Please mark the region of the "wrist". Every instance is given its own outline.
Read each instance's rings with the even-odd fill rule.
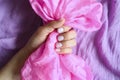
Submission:
[[[24,64],[24,63],[29,56],[31,52],[32,53],[31,49],[30,51],[29,48],[25,47],[23,48],[17,53],[15,54],[17,55],[13,56],[13,58],[1,69],[0,73],[3,74],[3,73],[6,74],[11,74],[9,75],[14,74],[20,73],[20,71],[22,67]]]

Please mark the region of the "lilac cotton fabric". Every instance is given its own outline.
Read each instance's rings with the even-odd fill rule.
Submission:
[[[120,38],[120,10],[120,4],[119,0],[101,0],[101,1],[103,5],[103,16],[102,20],[103,24],[102,28],[98,31],[96,32],[86,32],[77,30],[78,35],[77,40],[78,44],[74,50],[78,56],[79,55],[82,56],[85,61],[91,66],[93,72],[94,78],[94,80],[120,80],[120,56],[120,42],[119,44]],[[37,17],[30,6],[28,1],[26,0],[0,0],[0,65],[1,67],[21,48],[22,48],[29,38],[37,28],[40,23],[40,21],[39,17]],[[77,54],[80,53],[82,54]]]

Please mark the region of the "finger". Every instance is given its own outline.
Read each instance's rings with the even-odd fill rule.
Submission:
[[[56,43],[56,48],[63,48],[70,47],[74,47],[76,44],[76,40],[74,39],[71,40],[59,42]]]
[[[68,26],[64,26],[57,29],[58,34],[59,33],[63,33],[68,31],[72,28]]]
[[[46,25],[40,27],[37,32],[40,33],[45,34],[43,35],[48,35],[50,33],[56,28],[58,28],[64,25],[65,19],[61,19],[57,21],[53,21]]]
[[[56,49],[56,52],[58,52],[58,54],[67,54],[72,53],[72,49],[70,48],[65,48],[59,49],[60,48]]]
[[[75,30],[72,30],[65,33],[61,33],[63,34],[58,35],[58,41],[69,40],[76,38],[76,34],[77,35]]]

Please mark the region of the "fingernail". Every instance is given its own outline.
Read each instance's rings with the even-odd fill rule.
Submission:
[[[60,49],[56,49],[57,52],[60,52]]]
[[[62,47],[62,43],[57,43],[56,46],[56,48],[58,48]]]
[[[64,40],[64,36],[58,36],[58,41],[60,41]]]
[[[57,31],[59,33],[63,33],[64,31],[64,29],[62,28],[58,28]]]

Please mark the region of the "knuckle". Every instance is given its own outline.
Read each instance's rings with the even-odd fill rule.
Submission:
[[[41,29],[41,33],[47,34],[48,33],[54,30],[53,29],[52,27],[45,26]]]
[[[71,34],[75,36],[76,35],[76,31],[75,30],[71,30]]]
[[[72,47],[77,45],[76,39],[73,39],[69,40],[60,41],[62,44],[62,48],[68,47]]]
[[[72,27],[67,26],[63,26],[65,30],[65,32],[69,31],[71,28]]]
[[[76,38],[77,34],[76,35],[76,31],[72,30],[73,31],[70,31],[60,34],[60,36],[64,36],[65,40],[69,40],[75,38]]]
[[[70,31],[66,33],[65,36],[67,39],[71,39],[76,37],[76,35],[77,35],[75,31]]]
[[[54,26],[56,23],[56,21],[52,21],[45,26],[49,27],[54,28]]]
[[[76,45],[76,41],[75,40],[71,40],[69,42],[68,40],[68,45],[66,46],[71,47],[72,47]]]
[[[65,32],[67,33],[63,34],[66,40],[69,39],[71,39],[72,34],[71,36],[70,32]]]
[[[76,40],[74,38],[73,40],[63,41],[62,40],[63,47],[62,45],[63,48],[67,47],[71,47],[76,46]]]
[[[68,47],[69,45],[70,44],[66,41],[64,41],[62,42],[63,46],[64,47]]]
[[[76,46],[77,44],[76,40],[74,39],[73,45],[74,44],[73,46]]]
[[[47,27],[47,31],[49,32],[53,31],[53,28],[51,27]]]
[[[65,48],[61,50],[61,52],[66,53],[71,53],[72,51],[72,49],[70,48]]]

